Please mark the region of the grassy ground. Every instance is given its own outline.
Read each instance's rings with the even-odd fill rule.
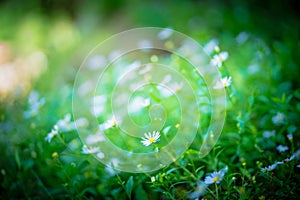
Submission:
[[[186,199],[297,199],[299,194],[300,170],[299,116],[300,111],[299,68],[299,17],[296,13],[299,9],[294,2],[267,1],[263,3],[258,1],[241,2],[237,1],[184,1],[148,2],[115,0],[98,3],[85,3],[62,1],[31,2],[24,5],[18,1],[1,2],[0,7],[0,83],[0,144],[1,198],[6,199]],[[221,136],[212,151],[205,158],[200,158],[196,140],[174,163],[155,172],[138,174],[121,172],[108,168],[96,160],[90,153],[86,154],[77,133],[72,127],[73,117],[62,122],[69,127],[60,130],[48,143],[45,139],[51,131],[55,129],[55,124],[67,114],[72,112],[72,102],[73,88],[76,72],[88,52],[100,42],[115,33],[132,28],[146,26],[170,27],[191,37],[204,46],[212,40],[217,41],[219,49],[214,49],[210,55],[212,59],[221,52],[228,52],[228,57],[220,69],[221,76],[232,76],[232,84],[226,88],[227,99],[226,120]],[[168,123],[172,131],[176,129],[176,110],[171,110],[173,118]],[[111,116],[106,109],[97,119],[102,123]],[[176,99],[166,101],[158,100],[171,108]],[[116,134],[112,139],[122,147],[122,142]],[[27,96],[32,90],[37,91],[38,98]],[[117,129],[108,129],[106,135],[117,133]],[[177,60],[186,70],[190,69]],[[146,147],[137,151],[149,151]],[[192,86],[197,91],[197,84]],[[167,137],[160,142],[167,142]],[[130,145],[138,145],[139,141]],[[192,72],[188,77],[194,77]]]

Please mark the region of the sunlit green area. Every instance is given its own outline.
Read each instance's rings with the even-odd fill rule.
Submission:
[[[101,1],[49,1],[0,1],[0,185],[0,199],[199,199],[297,199],[300,192],[300,80],[299,33],[300,29],[299,8],[296,1],[240,1],[236,0],[220,1],[198,1],[194,0],[156,1],[121,0]],[[88,137],[92,128],[90,118],[75,119],[72,112],[75,79],[77,71],[90,51],[97,45],[114,34],[130,29],[140,27],[160,27],[181,32],[192,38],[200,44],[219,71],[223,82],[215,84],[214,89],[225,88],[226,94],[226,118],[222,133],[217,143],[207,156],[200,157],[199,147],[203,140],[202,133],[206,131],[211,113],[209,109],[211,102],[207,93],[205,82],[189,64],[173,55],[163,53],[149,54],[151,63],[159,60],[165,64],[174,66],[186,78],[200,100],[199,107],[200,115],[197,134],[193,143],[175,162],[156,171],[144,173],[133,173],[121,172],[113,168],[121,162],[113,157],[107,158],[96,145],[92,149],[85,144],[104,141],[102,134]],[[118,119],[114,120],[110,108],[111,96],[104,97],[98,94],[91,101],[100,102],[93,111],[97,118],[101,131],[120,148],[134,152],[147,152],[158,151],[172,140],[176,131],[187,125],[178,123],[182,111],[178,106],[178,99],[174,96],[167,96],[154,85],[147,85],[146,89],[136,90],[129,104],[138,97],[143,106],[141,110],[132,114],[132,119],[142,126],[150,122],[149,114],[150,106],[158,103],[166,107],[169,117],[160,132],[160,139],[156,139],[154,134],[149,147],[138,138],[128,141],[118,128]],[[113,89],[114,71],[112,70],[106,80],[106,87],[99,88],[107,94]],[[84,140],[79,136],[74,123],[84,131]],[[98,159],[109,159],[111,167],[102,164]],[[180,81],[174,88],[180,94],[182,87]],[[173,48],[171,41],[165,42],[167,48]],[[100,56],[94,62],[103,62]],[[139,137],[145,137],[143,132]],[[83,93],[87,90],[83,87]]]

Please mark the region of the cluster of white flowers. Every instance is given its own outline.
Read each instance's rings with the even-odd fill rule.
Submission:
[[[221,52],[218,54],[214,55],[211,61],[211,64],[214,66],[216,66],[220,68],[222,65],[224,61],[226,61],[229,55],[228,52]]]
[[[223,63],[223,62],[227,60],[229,56],[229,53],[225,51],[220,52],[220,48],[218,46],[218,41],[214,39],[210,41],[204,46],[204,51],[210,55],[214,52],[213,51],[217,52],[217,54],[213,56],[213,57],[210,62],[211,65],[219,67],[219,68],[222,67]],[[214,89],[221,89],[230,86],[232,82],[232,77],[230,76],[226,76],[228,77],[224,77],[217,81],[214,87]]]
[[[291,162],[293,160],[300,160],[300,149],[298,150],[288,158],[287,158],[282,161],[278,161],[271,165],[261,168],[261,172],[264,173],[272,171],[279,165],[281,165],[285,163]]]
[[[63,119],[58,120],[56,124],[53,127],[51,131],[52,132],[49,132],[45,139],[47,141],[50,143],[54,137],[60,133],[65,132],[71,131],[76,129],[76,127],[85,127],[89,124],[88,123],[87,119],[83,118],[77,119],[76,121],[72,122],[71,119],[71,114],[69,113],[65,115]]]
[[[45,103],[45,99],[40,97],[39,93],[37,91],[33,91],[29,94],[28,101],[29,106],[28,110],[24,111],[24,115],[23,113],[24,118],[28,118],[33,117],[39,114],[39,110]]]

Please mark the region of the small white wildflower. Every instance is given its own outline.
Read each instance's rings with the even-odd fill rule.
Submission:
[[[274,136],[275,136],[276,132],[277,131],[273,130],[271,131],[264,131],[263,133],[263,137],[268,138]]]
[[[37,116],[39,112],[39,110],[45,103],[45,99],[40,97],[39,93],[37,91],[33,91],[29,94],[28,98],[28,102],[29,106],[28,110],[24,111],[23,117],[24,116],[25,119],[32,117]]]
[[[211,64],[214,66],[221,67],[223,62],[226,60],[227,60],[229,54],[227,53],[229,52],[222,52],[218,54],[213,56],[212,61],[211,59]]]
[[[293,134],[291,133],[289,134],[287,134],[287,138],[290,140],[293,140]]]
[[[53,138],[57,135],[58,135],[58,131],[56,126],[51,130],[50,134],[49,132],[45,139],[49,144]]]
[[[211,55],[213,52],[216,46],[218,46],[218,41],[217,39],[213,39],[211,40],[205,45],[203,49],[204,49],[205,52],[209,55]]]
[[[278,145],[276,149],[281,153],[286,151],[290,149],[286,146],[280,145]]]
[[[273,125],[279,126],[285,123],[285,115],[283,113],[279,112],[278,111],[276,115],[272,117],[272,122],[275,124]]]
[[[295,155],[294,154],[289,158],[284,159],[284,162],[289,162],[295,159]]]
[[[115,116],[112,117],[112,118],[108,120],[103,124],[99,125],[99,130],[103,131],[104,130],[111,129],[109,128],[115,127],[117,126],[119,122],[117,120]]]
[[[300,164],[295,167],[300,168]]]
[[[229,77],[225,77],[218,81],[214,87],[214,89],[220,89],[230,86],[232,82],[232,78],[231,76]]]
[[[85,144],[82,148],[82,153],[85,154],[92,154],[96,153],[100,151],[100,148],[98,147],[87,147]]]
[[[216,183],[214,184],[219,184],[222,180],[223,179],[226,172],[227,172],[227,168],[225,168],[217,172],[214,172],[210,174],[205,177],[204,183],[208,185],[212,184]]]
[[[152,135],[149,131],[149,133],[145,133],[144,136],[146,137],[142,137],[142,139],[141,143],[146,146],[148,146],[159,141],[160,135],[161,134],[157,131],[153,131]]]
[[[276,162],[275,164],[273,164],[269,166],[262,168],[261,171],[262,172],[264,173],[267,172],[274,170],[277,166]]]
[[[56,124],[58,126],[58,130],[61,132],[67,132],[75,129],[76,127],[74,122],[71,122],[71,114],[69,113],[65,115],[64,118],[59,120]]]

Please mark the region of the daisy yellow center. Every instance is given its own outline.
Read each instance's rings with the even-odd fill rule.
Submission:
[[[149,140],[150,143],[154,143],[155,142],[155,138],[151,137]]]
[[[112,121],[111,124],[112,126],[116,126],[117,122],[116,124],[116,121]]]
[[[213,182],[217,182],[219,179],[219,177],[214,177],[213,180]]]

